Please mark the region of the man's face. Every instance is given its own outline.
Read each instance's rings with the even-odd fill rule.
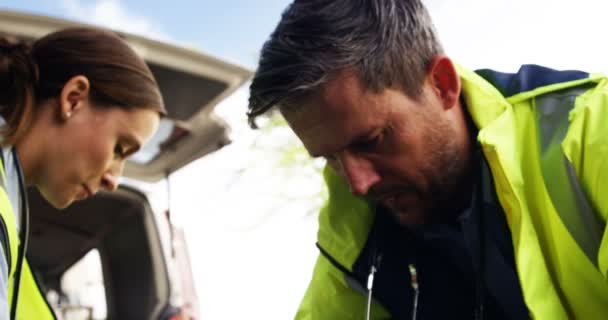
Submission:
[[[312,156],[326,158],[330,166],[347,181],[353,194],[372,198],[388,207],[403,225],[415,225],[444,219],[458,185],[464,174],[468,159],[462,137],[467,135],[463,125],[461,106],[445,108],[440,90],[425,81],[421,96],[415,99],[408,97],[402,90],[390,89],[375,92],[366,88],[356,73],[348,70],[338,73],[302,105],[293,109],[285,108],[281,110],[287,121]]]

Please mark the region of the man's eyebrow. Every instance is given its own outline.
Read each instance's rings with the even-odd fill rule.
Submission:
[[[371,129],[370,129],[366,132],[362,134],[357,135],[353,140],[349,142],[347,146],[348,148],[356,146],[359,143],[364,142],[368,140],[377,133],[383,130],[382,129],[382,128],[375,127]]]
[[[371,136],[382,129],[379,128],[372,128],[366,132],[358,135],[344,147],[339,149],[343,149],[350,148],[354,146],[358,143],[368,140],[370,136]],[[308,152],[309,156],[313,158],[326,158],[328,157],[328,153],[326,152]]]

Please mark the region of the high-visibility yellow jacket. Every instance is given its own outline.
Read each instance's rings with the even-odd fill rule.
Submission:
[[[14,299],[14,287],[15,275],[17,270],[18,252],[20,241],[17,231],[13,210],[7,193],[5,188],[6,182],[6,177],[3,164],[0,160],[0,196],[0,236],[0,242],[6,255],[0,259],[6,259],[9,271],[8,280],[8,288],[2,290],[8,290],[9,307]],[[56,318],[53,311],[47,302],[37,283],[33,273],[26,259],[24,259],[21,270],[21,279],[19,287],[19,297],[17,301],[17,306],[16,319],[21,320],[55,320]]]
[[[608,78],[576,71],[562,72],[528,64],[515,74],[505,74],[483,69],[475,73],[459,68],[465,105],[478,130],[477,140],[490,169],[496,194],[511,233],[514,257],[524,299],[532,319],[604,319],[608,314],[608,234],[605,229],[608,216],[608,89]],[[350,194],[345,183],[331,172],[325,171],[330,197],[319,218],[318,244],[334,261],[350,270],[364,246],[374,217],[369,203]],[[360,319],[365,311],[365,296],[353,290],[341,271],[324,255],[320,255],[315,266],[313,277],[296,317],[300,319]],[[385,319],[391,316],[377,303],[372,319]]]

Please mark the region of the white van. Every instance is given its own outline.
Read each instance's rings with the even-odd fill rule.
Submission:
[[[173,227],[170,218],[166,190],[158,191],[144,190],[142,181],[153,182],[165,179],[173,172],[193,161],[228,144],[227,125],[212,115],[215,106],[251,77],[250,71],[195,51],[130,34],[120,33],[148,63],[158,82],[168,111],[168,117],[162,120],[158,133],[146,147],[135,155],[125,167],[125,180],[116,193],[103,192],[88,200],[79,202],[60,212],[48,205],[36,191],[30,189],[30,234],[27,257],[40,285],[54,309],[58,319],[110,319],[114,320],[149,319],[159,320],[198,319],[198,310],[186,244],[180,230]],[[0,11],[0,33],[31,40],[58,29],[78,25],[64,20],[9,11]]]

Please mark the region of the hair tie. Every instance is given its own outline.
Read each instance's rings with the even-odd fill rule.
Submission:
[[[12,55],[16,53],[27,53],[28,49],[26,45],[22,42],[15,39],[4,37],[0,37],[0,52],[6,55]]]
[[[4,56],[9,61],[8,63],[13,65],[14,70],[21,70],[18,72],[23,75],[25,80],[31,84],[32,89],[36,90],[38,84],[39,74],[38,68],[36,63],[31,55],[31,46],[27,43],[20,40],[14,37],[6,37],[0,36],[0,57]]]

